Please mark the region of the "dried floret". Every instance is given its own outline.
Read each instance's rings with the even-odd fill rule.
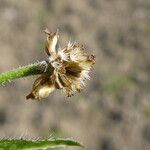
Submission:
[[[55,49],[58,41],[59,34],[58,36],[58,29],[56,32],[52,33],[47,30],[44,31],[47,35],[45,50],[49,57],[49,64],[46,73],[42,75],[38,78],[35,80],[31,93],[25,98],[30,99],[28,98],[35,99],[40,99],[50,96],[48,95],[56,89],[60,89],[64,91],[68,97],[72,96],[76,92],[80,92],[83,87],[85,86],[86,80],[89,80],[90,78],[89,74],[95,62],[95,56],[93,55],[87,55],[87,54],[83,46],[79,44],[69,42],[67,46],[62,49],[62,48]]]

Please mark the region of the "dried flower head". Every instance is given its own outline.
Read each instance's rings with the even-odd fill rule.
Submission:
[[[89,73],[93,66],[95,58],[94,55],[87,55],[83,46],[79,44],[75,43],[71,43],[69,42],[67,46],[63,48],[60,48],[56,49],[56,43],[57,45],[59,35],[58,34],[58,30],[53,33],[49,32],[46,28],[45,32],[47,35],[46,43],[45,46],[45,50],[48,56],[49,56],[48,61],[48,66],[46,72],[38,78],[35,81],[33,85],[31,93],[26,97],[27,99],[31,98],[32,99],[38,99],[38,100],[49,96],[50,93],[56,89],[60,89],[64,91],[68,97],[70,97],[76,92],[80,92],[81,90],[85,85],[86,80],[90,78]]]

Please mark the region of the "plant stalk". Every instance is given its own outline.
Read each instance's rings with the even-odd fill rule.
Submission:
[[[46,61],[43,61],[39,62],[29,65],[17,68],[13,70],[6,72],[0,74],[0,84],[4,84],[4,83],[12,81],[12,80],[20,78],[29,76],[34,75],[36,75],[44,73],[46,70],[48,65]]]

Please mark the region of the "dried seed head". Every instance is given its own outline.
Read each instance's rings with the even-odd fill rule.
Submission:
[[[64,49],[60,48],[56,51],[56,46],[58,39],[58,29],[55,33],[51,33],[47,30],[45,30],[46,35],[47,33],[46,48],[46,52],[49,56],[49,62],[50,64],[47,70],[46,74],[42,75],[37,79],[35,81],[33,85],[32,91],[27,97],[27,99],[31,98],[32,99],[41,99],[49,96],[50,93],[56,89],[60,89],[64,91],[68,97],[72,96],[76,92],[80,92],[83,87],[85,86],[87,80],[91,79],[90,78],[89,74],[95,62],[95,56],[93,55],[87,55],[83,46],[79,44],[75,43],[71,43],[69,42],[67,46],[63,48]]]

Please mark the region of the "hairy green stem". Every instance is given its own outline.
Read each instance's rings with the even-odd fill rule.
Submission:
[[[3,83],[9,82],[15,79],[25,77],[32,75],[36,75],[44,73],[47,68],[47,62],[45,61],[41,61],[43,62],[40,62],[33,64],[17,68],[13,70],[3,73],[0,74],[0,84],[5,84]]]

